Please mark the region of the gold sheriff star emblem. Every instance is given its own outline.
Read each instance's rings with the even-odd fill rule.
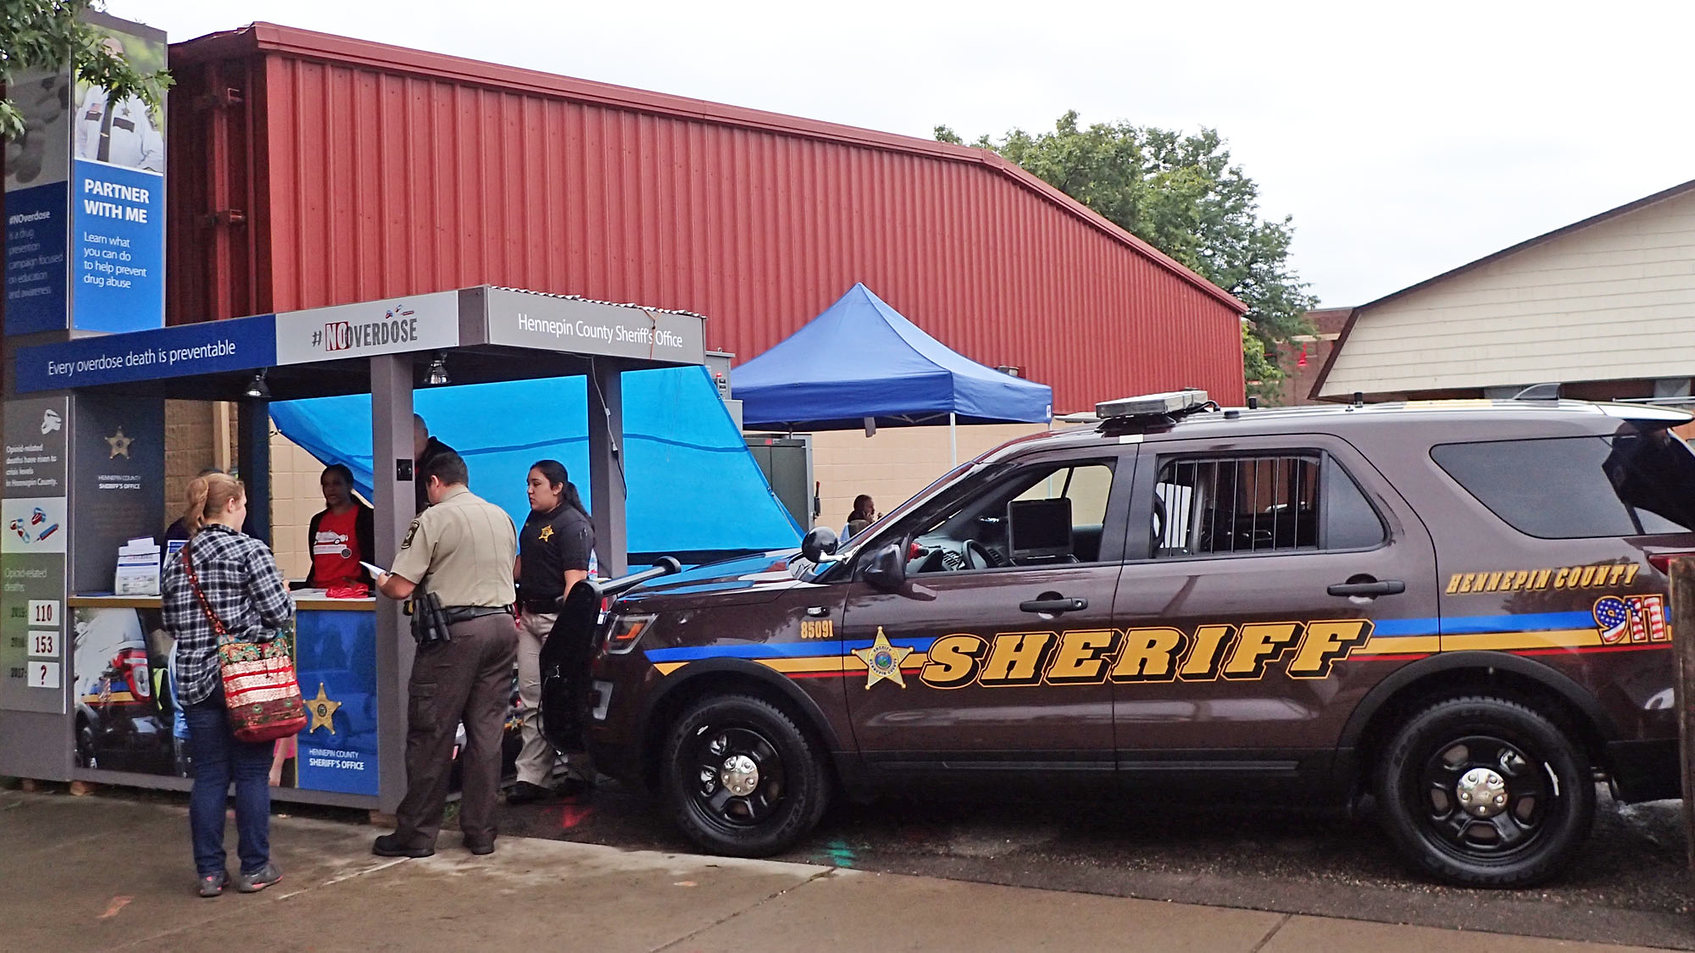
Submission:
[[[548,525],[538,532],[538,539],[549,542],[554,534],[553,527]]]
[[[129,448],[134,439],[125,436],[121,427],[116,430],[115,435],[104,438],[110,447],[110,458],[116,458],[120,456],[130,458]]]
[[[881,627],[879,627],[873,645],[867,648],[852,650],[853,654],[866,664],[868,671],[866,689],[885,679],[891,680],[904,690],[905,684],[900,665],[914,649],[908,647],[891,645]]]
[[[342,703],[338,701],[332,701],[326,695],[324,683],[320,682],[318,692],[316,697],[307,701],[307,706],[311,715],[311,721],[308,731],[314,731],[321,726],[327,728],[332,735],[336,733],[333,724],[333,714],[341,707]]]

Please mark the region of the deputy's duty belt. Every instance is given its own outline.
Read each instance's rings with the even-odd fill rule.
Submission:
[[[448,624],[455,624],[494,614],[512,614],[511,606],[488,607],[484,606],[452,606],[443,608],[443,614]]]

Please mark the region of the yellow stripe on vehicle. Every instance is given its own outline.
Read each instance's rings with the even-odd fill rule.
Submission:
[[[1416,654],[1434,654],[1441,650],[1440,637],[1435,635],[1371,639],[1350,654],[1357,656]]]
[[[834,656],[824,656],[822,657],[788,658],[765,658],[755,660],[776,672],[787,673],[843,672],[843,658]]]
[[[1442,636],[1441,647],[1443,651],[1472,650],[1529,650],[1553,648],[1579,648],[1600,646],[1604,644],[1597,629],[1579,629],[1521,632],[1480,633]]]

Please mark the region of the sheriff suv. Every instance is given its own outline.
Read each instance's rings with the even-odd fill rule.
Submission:
[[[579,599],[591,670],[583,733],[604,771],[655,789],[680,828],[703,849],[737,856],[781,852],[816,825],[830,798],[965,779],[1055,787],[1089,780],[1140,792],[1231,797],[1246,805],[1271,795],[1342,807],[1371,794],[1389,837],[1413,866],[1455,885],[1522,886],[1551,877],[1575,856],[1592,825],[1598,779],[1623,803],[1679,795],[1666,570],[1669,557],[1695,549],[1695,456],[1671,430],[1690,415],[1655,407],[1539,399],[1224,410],[1193,391],[1102,404],[1098,426],[1016,440],[956,469],[839,548],[829,529],[814,529],[799,552],[771,553],[652,579],[618,597],[597,626],[594,599]]]

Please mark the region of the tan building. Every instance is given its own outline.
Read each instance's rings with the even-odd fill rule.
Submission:
[[[1319,400],[1346,400],[1357,391],[1369,401],[1409,398],[1509,397],[1531,383],[1559,382],[1567,398],[1604,399],[1688,396],[1695,369],[1695,180],[1529,240],[1352,310],[1332,355],[1308,394]]]

